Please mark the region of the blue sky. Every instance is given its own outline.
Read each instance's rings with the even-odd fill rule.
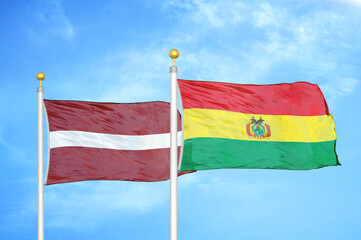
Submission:
[[[43,83],[46,98],[96,101],[129,102],[169,100],[169,67],[172,63],[167,52],[176,47],[180,53],[178,60],[179,78],[240,83],[269,84],[284,82],[307,81],[320,84],[335,120],[338,138],[337,151],[342,166],[308,171],[262,170],[216,170],[202,171],[179,178],[179,239],[201,239],[214,240],[225,239],[276,240],[305,239],[361,239],[361,151],[359,144],[361,57],[361,0],[328,0],[220,1],[198,0],[170,1],[104,1],[16,0],[0,2],[0,69],[1,73],[0,144],[0,239],[37,239],[37,121],[36,72],[43,71],[47,77]],[[93,181],[49,186],[45,188],[45,239],[169,239],[169,182],[145,183],[106,181]]]

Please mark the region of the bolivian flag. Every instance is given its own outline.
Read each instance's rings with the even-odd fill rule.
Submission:
[[[251,168],[305,170],[331,166],[340,165],[335,151],[336,135],[333,117],[329,113],[327,104],[318,85],[305,82],[298,82],[291,84],[259,85],[246,85],[216,82],[178,80],[182,101],[184,124],[184,135],[183,156],[180,171],[228,168]]]

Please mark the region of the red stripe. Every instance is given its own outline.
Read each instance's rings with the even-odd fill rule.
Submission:
[[[284,115],[310,116],[321,115],[329,115],[327,104],[320,89],[317,84],[313,84],[305,82],[298,82],[291,84],[259,85],[251,85],[215,82],[180,80],[178,82],[181,94],[183,109],[193,108],[222,110],[245,113],[251,114]]]
[[[128,151],[105,149],[78,147],[64,147],[60,148],[55,148],[50,150],[50,155],[49,170],[46,184],[49,185],[53,184],[73,182],[89,180],[115,180],[148,182],[168,180],[170,175],[169,162],[170,156],[169,149],[163,149],[136,151]],[[180,147],[178,147],[178,157],[180,152]],[[178,174],[182,175],[189,172]]]
[[[45,105],[48,117],[50,131],[65,130],[83,131],[101,133],[128,135],[140,135],[170,133],[170,118],[169,114],[170,104],[166,102],[152,102],[127,104],[72,101],[43,100]],[[179,113],[178,118],[178,130],[181,131],[181,119]]]

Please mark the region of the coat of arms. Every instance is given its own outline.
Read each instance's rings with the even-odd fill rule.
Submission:
[[[259,139],[264,138],[270,137],[271,135],[271,130],[269,125],[268,124],[264,124],[264,121],[261,116],[258,121],[253,117],[252,116],[251,122],[246,125],[247,129],[247,132],[248,136],[254,137]]]

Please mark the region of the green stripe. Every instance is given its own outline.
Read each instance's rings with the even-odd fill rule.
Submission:
[[[335,150],[335,145],[336,141],[331,141],[311,143],[297,142],[273,142],[251,141],[238,140],[218,138],[192,138],[184,141],[184,146],[182,162],[180,171],[213,169],[228,168],[243,168],[274,169],[305,170],[320,168],[327,166],[333,166],[340,165]]]

